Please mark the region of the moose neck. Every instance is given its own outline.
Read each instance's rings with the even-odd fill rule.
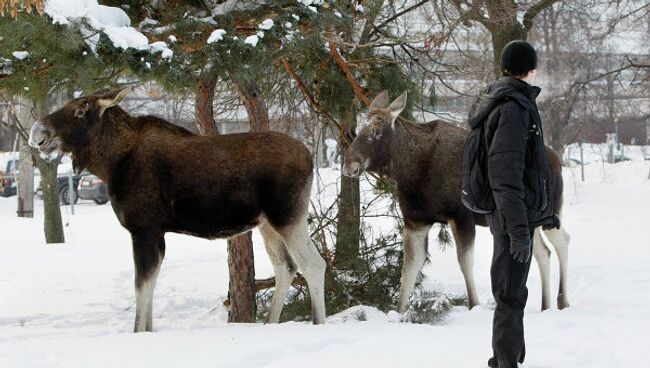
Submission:
[[[80,147],[72,150],[73,158],[79,162],[81,166],[86,168],[101,179],[105,181],[109,179],[111,173],[116,164],[123,158],[125,154],[135,147],[137,140],[136,132],[129,126],[126,123],[130,117],[125,111],[118,107],[114,107],[105,111],[98,126],[91,132],[89,143],[86,147]]]
[[[424,153],[432,143],[427,141],[423,131],[424,127],[402,120],[398,120],[386,138],[386,143],[377,148],[368,170],[388,177],[395,180],[399,183],[402,181],[407,180],[413,176],[413,166],[417,164],[421,160]]]

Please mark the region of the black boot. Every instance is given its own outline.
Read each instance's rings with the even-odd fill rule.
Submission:
[[[495,357],[491,357],[488,361],[488,363],[487,363],[489,368],[498,368],[498,362]]]

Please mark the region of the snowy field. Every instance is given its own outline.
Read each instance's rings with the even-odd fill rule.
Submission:
[[[129,235],[119,225],[109,205],[97,206],[88,202],[76,206],[74,217],[63,207],[63,216],[66,226],[66,245],[45,246],[42,231],[42,202],[37,202],[36,220],[15,218],[15,198],[0,198],[0,367],[289,367],[393,367],[482,368],[490,354],[491,309],[482,306],[471,311],[458,306],[440,326],[400,323],[380,312],[367,311],[369,322],[341,322],[341,316],[331,316],[327,325],[315,326],[303,323],[239,325],[225,323],[227,312],[221,304],[227,294],[226,241],[210,241],[173,234],[167,234],[167,251],[154,299],[154,333],[132,334],[134,311],[133,269]],[[533,264],[529,281],[530,297],[526,313],[527,368],[623,367],[648,367],[650,356],[647,344],[650,339],[650,183],[647,179],[650,162],[634,161],[610,165],[595,162],[586,166],[587,182],[579,182],[579,168],[565,169],[565,205],[563,224],[571,234],[569,282],[570,309],[540,312],[541,298],[538,268]],[[453,248],[441,253],[436,245],[430,245],[430,262],[424,270],[428,277],[424,287],[460,294],[465,291]],[[478,230],[474,271],[483,305],[490,306],[489,274],[491,239],[487,229]],[[273,274],[258,233],[254,236],[257,277]],[[557,264],[554,258],[552,284],[557,290]],[[323,177],[332,178],[339,174],[323,170]]]

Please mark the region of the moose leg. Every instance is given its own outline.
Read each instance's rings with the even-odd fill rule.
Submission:
[[[567,293],[568,256],[568,248],[570,241],[570,237],[563,227],[559,229],[544,230],[544,233],[552,244],[559,260],[560,276],[559,290],[557,300],[559,310],[569,307],[569,303]]]
[[[403,265],[401,275],[399,296],[398,309],[398,313],[406,313],[410,297],[415,285],[417,277],[423,266],[427,256],[428,240],[428,233],[432,224],[414,224],[406,220],[403,235],[404,241],[403,260]]]
[[[456,245],[457,257],[460,268],[464,278],[468,297],[468,307],[471,309],[480,304],[473,275],[474,248],[475,236],[475,225],[471,217],[466,217],[462,219],[453,221],[451,226]]]
[[[541,310],[543,311],[549,309],[551,305],[550,280],[550,252],[541,235],[541,231],[539,228],[535,230],[533,238],[533,255],[539,268],[541,282],[542,284],[542,303]]]
[[[325,323],[324,283],[324,279],[326,264],[322,257],[310,239],[307,226],[307,217],[305,212],[305,216],[299,216],[298,221],[291,225],[282,228],[278,230],[284,241],[291,258],[302,272],[309,290],[313,315],[314,324],[320,324]]]
[[[135,266],[135,283],[136,305],[136,314],[134,332],[152,331],[153,304],[152,306],[154,288],[165,252],[164,234],[160,233],[132,233],[134,262]]]
[[[286,296],[296,271],[296,267],[291,258],[279,234],[266,222],[258,226],[261,233],[270,259],[273,265],[275,277],[275,290],[272,299],[266,322],[269,323],[278,323]]]

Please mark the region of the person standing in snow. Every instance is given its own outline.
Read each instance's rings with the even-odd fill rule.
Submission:
[[[332,169],[335,169],[339,166],[336,164],[337,146],[337,141],[331,138],[327,138],[326,140],[325,138],[326,152],[326,157],[328,165],[328,167]]]
[[[543,137],[540,117],[535,100],[541,89],[533,85],[536,76],[537,58],[535,49],[528,42],[516,40],[507,44],[503,51],[500,65],[503,77],[487,86],[470,113],[470,123],[481,121],[484,125],[485,143],[487,150],[487,174],[496,210],[486,216],[494,241],[494,250],[491,268],[491,282],[493,295],[497,305],[494,313],[492,341],[493,355],[488,362],[488,367],[511,368],[524,361],[525,350],[523,317],[528,295],[526,284],[531,261],[533,230],[540,225],[546,228],[559,227],[559,217],[554,215],[548,182],[549,169]]]

